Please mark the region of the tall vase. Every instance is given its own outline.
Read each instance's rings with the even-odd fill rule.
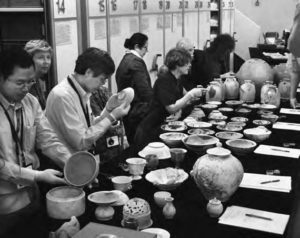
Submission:
[[[239,93],[239,84],[235,77],[227,77],[224,83],[225,89],[225,99],[233,100],[234,99],[238,99]]]
[[[280,93],[277,87],[274,85],[270,83],[266,82],[265,86],[264,84],[261,90],[261,103],[264,104],[270,104],[274,105],[278,108],[280,105]]]
[[[278,89],[280,93],[281,99],[285,100],[289,99],[290,95],[291,86],[290,79],[288,78],[284,78],[280,80],[278,87]]]
[[[206,96],[206,102],[213,101],[217,101],[221,102],[223,97],[222,87],[220,83],[216,81],[211,81],[207,89]]]
[[[176,212],[176,209],[174,205],[173,206],[173,202],[174,198],[172,197],[168,197],[164,200],[166,200],[166,203],[163,208],[163,215],[164,215],[166,219],[171,219],[175,216]]]
[[[243,84],[240,87],[240,100],[241,100],[247,103],[253,103],[255,101],[256,91],[254,83],[250,80],[245,80]]]

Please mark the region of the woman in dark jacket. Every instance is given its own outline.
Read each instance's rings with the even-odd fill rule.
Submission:
[[[151,80],[145,63],[142,57],[148,52],[148,37],[141,33],[134,33],[130,38],[125,40],[124,47],[128,49],[126,53],[120,63],[116,72],[116,81],[119,92],[125,88],[130,87],[134,88],[135,95],[132,103],[131,108],[127,116],[123,118],[124,123],[125,131],[129,144],[132,144],[136,129],[138,125],[148,112],[149,108],[149,104],[152,98],[153,92],[151,85]]]
[[[157,141],[159,140],[160,126],[164,122],[165,118],[172,114],[180,114],[180,111],[190,103],[190,101],[202,96],[202,88],[195,88],[189,91],[184,96],[184,90],[180,80],[181,76],[188,74],[191,63],[191,56],[187,50],[175,48],[169,51],[166,56],[165,63],[167,67],[165,71],[159,74],[154,86],[154,94],[153,99],[151,102],[149,114],[145,117],[138,127],[134,140],[135,154],[150,142]]]

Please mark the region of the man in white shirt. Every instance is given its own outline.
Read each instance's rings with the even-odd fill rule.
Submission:
[[[39,234],[40,227],[38,222],[43,222],[38,216],[42,213],[39,204],[39,192],[35,182],[43,182],[53,184],[64,184],[65,182],[60,171],[49,169],[38,171],[40,162],[35,152],[36,149],[41,149],[43,153],[55,162],[61,169],[70,156],[70,153],[65,146],[61,143],[45,117],[38,101],[35,97],[28,93],[31,86],[35,83],[34,74],[34,64],[31,57],[24,49],[16,47],[0,52],[0,237],[38,237],[34,234]]]
[[[97,48],[89,48],[77,58],[74,73],[64,79],[52,89],[48,96],[46,106],[46,116],[57,133],[62,142],[66,145],[71,152],[75,152],[85,150],[92,150],[95,143],[98,138],[105,134],[105,133],[115,121],[121,118],[129,112],[130,105],[121,104],[111,111],[104,110],[99,117],[94,118],[90,106],[89,99],[93,91],[97,89],[106,82],[107,78],[111,76],[115,69],[114,62],[108,53]]]

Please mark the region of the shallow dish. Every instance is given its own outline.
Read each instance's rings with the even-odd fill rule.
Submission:
[[[181,144],[183,139],[189,135],[183,133],[177,132],[167,132],[169,133],[164,133],[159,136],[162,141],[169,146],[177,146]]]
[[[231,131],[233,132],[240,131],[244,128],[243,127],[238,125],[233,125],[228,124],[224,125],[219,125],[216,127],[218,130],[227,131]]]
[[[188,178],[188,174],[183,170],[181,169],[177,169],[169,167],[168,168],[160,169],[149,172],[145,177],[147,181],[151,182],[154,186],[158,187],[161,190],[168,190],[166,191],[172,190],[176,188],[180,185]]]
[[[218,101],[210,101],[206,103],[212,105],[217,105],[218,106],[222,104],[222,102]]]
[[[276,108],[276,106],[271,104],[262,104],[260,107],[261,109],[266,110],[275,110]]]
[[[261,142],[269,138],[271,134],[271,131],[267,129],[263,126],[258,126],[260,127],[253,128],[249,128],[244,130],[243,132],[244,134],[247,138],[256,142]]]
[[[239,139],[243,137],[243,134],[242,133],[227,131],[229,132],[225,131],[222,131],[224,132],[219,132],[215,134],[216,137],[223,141],[233,139]]]
[[[253,124],[259,126],[268,126],[272,123],[270,121],[266,120],[253,120]]]
[[[246,139],[234,139],[232,140],[228,140],[225,142],[227,146],[234,154],[239,155],[245,155],[250,153],[254,151],[254,150],[257,145],[254,141]]]
[[[187,129],[187,127],[183,121],[172,121],[167,124],[161,126],[161,128],[163,131],[170,132],[181,132]]]
[[[249,119],[245,117],[233,117],[232,116],[231,121],[236,122],[248,122]]]
[[[144,158],[148,155],[151,154],[155,154],[158,158],[159,159],[168,159],[171,157],[170,153],[169,148],[168,146],[161,142],[151,142],[153,143],[149,143],[143,150],[138,153],[138,155]]]
[[[280,117],[274,114],[272,114],[266,115],[268,114],[262,114],[261,117],[262,119],[270,121],[271,123],[275,123],[278,119]]]
[[[188,127],[193,128],[208,128],[212,127],[212,124],[211,124],[207,122],[201,122],[203,121],[198,122],[194,121],[196,122],[188,122],[187,125]]]
[[[222,126],[226,125],[226,121],[211,120],[210,120],[209,123],[210,123],[215,126],[222,125]]]
[[[232,122],[228,122],[227,125],[230,126],[238,126],[245,127],[246,125],[246,123],[244,122],[238,122],[230,121]]]
[[[228,116],[229,115],[233,112],[233,108],[229,107],[220,107],[218,110],[224,115]]]
[[[119,198],[118,194],[112,191],[98,191],[100,192],[95,192],[91,194],[88,196],[88,200],[96,204],[101,205],[109,205],[117,201]]]
[[[252,110],[245,108],[240,108],[235,110],[237,114],[242,116],[246,116],[250,114]]]
[[[152,233],[157,235],[157,238],[170,238],[170,233],[167,231],[163,229],[159,228],[150,228],[142,230],[142,232]]]
[[[188,134],[190,135],[197,134],[214,135],[215,133],[215,131],[210,129],[202,128],[204,129],[198,128],[194,128],[196,129],[192,129],[188,130]]]
[[[251,109],[256,109],[260,108],[261,104],[257,103],[253,104],[243,104],[243,106],[244,106]]]

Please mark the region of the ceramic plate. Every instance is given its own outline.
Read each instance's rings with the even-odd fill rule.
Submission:
[[[159,228],[150,228],[142,230],[142,232],[152,233],[157,235],[157,238],[170,238],[170,233],[167,231],[163,229]]]
[[[88,200],[96,204],[101,205],[109,205],[117,201],[119,198],[118,194],[117,194],[113,191],[98,191],[100,192],[95,192],[91,194],[88,196]]]

